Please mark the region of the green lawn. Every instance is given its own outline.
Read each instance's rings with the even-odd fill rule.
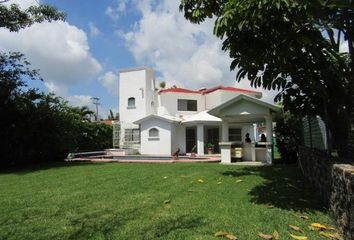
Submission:
[[[257,239],[257,232],[270,233],[277,229],[282,239],[289,239],[289,224],[296,225],[302,228],[310,239],[322,239],[317,233],[308,229],[309,223],[318,222],[333,226],[333,221],[317,200],[315,193],[302,179],[299,169],[294,166],[276,167],[255,167],[225,166],[216,164],[89,164],[58,163],[44,165],[28,170],[0,172],[0,239],[129,239],[215,239],[214,232],[225,230],[234,234],[240,239]],[[299,218],[300,213],[309,216],[308,220]],[[200,178],[205,182],[197,182]],[[163,203],[168,199],[171,203]]]

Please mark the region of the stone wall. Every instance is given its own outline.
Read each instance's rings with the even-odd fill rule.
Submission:
[[[340,164],[340,159],[330,157],[322,151],[304,147],[300,147],[299,156],[300,164],[305,176],[308,180],[316,189],[322,200],[328,207],[333,214],[347,239],[354,239],[354,166],[349,164]]]

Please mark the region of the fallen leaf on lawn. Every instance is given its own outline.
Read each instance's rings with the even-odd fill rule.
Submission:
[[[215,237],[225,237],[230,240],[237,240],[237,237],[232,234],[225,231],[220,231],[214,234]]]
[[[307,240],[309,239],[305,236],[301,236],[290,234],[290,235],[293,239],[300,240]]]
[[[166,179],[169,177],[165,176],[162,178]]]
[[[280,238],[280,237],[279,233],[275,230],[272,235],[273,235],[273,240],[279,240]]]
[[[289,225],[290,228],[296,231],[303,233],[304,232],[300,227],[293,225]]]
[[[215,233],[214,236],[217,237],[225,236],[229,234],[228,232],[224,231],[219,231]]]
[[[171,202],[171,200],[165,200],[164,203],[167,204]]]
[[[204,180],[200,179],[198,179],[199,184],[200,183],[204,183]]]
[[[316,230],[326,230],[335,231],[336,229],[332,227],[329,227],[319,223],[313,223],[309,226],[315,229]]]
[[[227,234],[229,235],[225,235],[226,238],[230,240],[237,240],[237,237],[231,234]]]
[[[222,184],[222,182],[217,182],[218,185]]]
[[[236,179],[236,183],[244,182],[243,181],[242,179],[238,179],[237,181]]]
[[[342,238],[338,235],[340,234],[336,233],[335,234],[321,231],[318,233],[322,236],[332,239],[338,240],[342,240]]]
[[[298,215],[294,214],[294,216],[299,217],[297,218],[305,219],[305,220],[309,219],[309,217],[305,215]]]
[[[273,236],[268,234],[258,233],[258,236],[263,239],[272,240],[273,238]]]

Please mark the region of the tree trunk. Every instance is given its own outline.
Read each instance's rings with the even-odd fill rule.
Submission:
[[[354,163],[354,51],[353,42],[354,44],[353,30],[349,27],[348,26],[347,36],[348,42],[348,46],[350,61],[350,75],[348,93],[348,106],[349,114],[348,112],[349,117],[348,142],[348,146],[347,157],[351,159]],[[350,19],[348,22],[349,23]]]

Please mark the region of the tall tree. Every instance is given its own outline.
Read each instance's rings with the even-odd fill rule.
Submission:
[[[31,6],[28,9],[22,10],[18,5],[14,4],[10,5],[9,7],[0,2],[0,28],[6,28],[12,31],[18,31],[23,28],[30,26],[35,23],[39,23],[45,21],[52,21],[65,20],[65,13],[58,11],[55,7],[47,5],[43,5]]]
[[[182,0],[180,7],[187,19],[194,23],[199,23],[208,18],[216,17],[214,29],[214,34],[223,41],[223,50],[228,52],[233,61],[230,67],[231,70],[237,69],[236,79],[239,81],[244,78],[249,79],[252,86],[280,90],[275,100],[283,102],[285,108],[294,113],[316,115],[322,116],[331,130],[334,140],[335,147],[341,149],[344,155],[347,146],[348,118],[354,122],[349,110],[353,108],[353,101],[354,63],[352,50],[353,46],[353,0],[341,1],[335,0],[295,1],[283,0],[248,0],[244,1],[234,0]],[[348,42],[349,54],[339,53],[339,47],[343,42],[343,35]]]

